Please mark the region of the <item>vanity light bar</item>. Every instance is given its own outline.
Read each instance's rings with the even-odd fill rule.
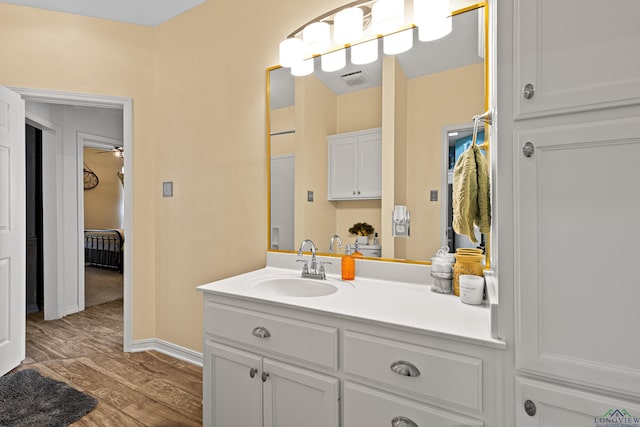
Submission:
[[[287,38],[280,43],[279,60],[281,67],[292,67],[292,74],[299,76],[311,74],[313,71],[308,62],[315,55],[323,54],[333,49],[351,46],[369,45],[380,36],[385,36],[383,49],[385,54],[392,55],[412,49],[413,37],[407,29],[414,25],[406,25],[404,17],[405,0],[357,0],[330,11],[310,21],[290,34]],[[450,0],[413,0],[414,20],[418,28],[420,41],[430,41],[444,37],[452,31]],[[325,71],[336,71],[342,68],[342,57],[337,58],[322,65]],[[354,63],[361,64],[376,61],[377,51],[374,59],[373,55],[359,55]],[[331,39],[331,28],[333,28],[333,43]],[[303,65],[306,57],[307,64]],[[298,37],[302,34],[302,40]]]

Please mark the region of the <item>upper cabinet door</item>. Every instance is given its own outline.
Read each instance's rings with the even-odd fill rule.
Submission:
[[[515,27],[516,44],[514,73],[515,119],[521,119],[640,103],[640,26],[637,21],[640,16],[640,0],[618,0],[614,2],[604,2],[600,0],[516,0]]]
[[[381,133],[362,135],[358,138],[357,157],[357,175],[358,189],[357,191],[359,198],[369,198],[373,199],[381,197],[381,188],[382,154]]]
[[[520,371],[616,392],[640,394],[640,341],[636,330],[640,320],[640,280],[636,272],[639,259],[640,177],[640,117],[515,132],[518,149],[515,174],[516,244],[516,366]]]

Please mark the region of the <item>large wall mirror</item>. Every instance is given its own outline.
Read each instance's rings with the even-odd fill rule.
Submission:
[[[450,196],[453,166],[456,158],[470,142],[473,116],[487,110],[487,21],[486,4],[482,3],[453,12],[453,31],[441,40],[421,43],[414,34],[414,48],[402,54],[386,57],[380,50],[378,61],[365,65],[353,65],[347,59],[347,66],[339,71],[327,73],[321,71],[318,56],[314,73],[304,77],[293,77],[288,68],[275,67],[267,71],[267,86],[269,98],[268,134],[270,182],[270,214],[269,251],[296,251],[303,239],[312,239],[320,253],[329,254],[332,235],[339,235],[343,244],[355,243],[356,237],[348,231],[355,223],[366,223],[373,226],[376,240],[372,234],[366,244],[374,249],[364,254],[386,260],[425,262],[444,244],[451,248],[472,246],[468,240],[454,234],[450,227]],[[360,135],[361,131],[380,132],[381,158],[356,157],[355,167],[372,167],[380,189],[376,196],[351,198],[331,199],[329,169],[337,160],[330,160],[329,141],[337,135]],[[393,237],[394,206],[405,206],[410,213],[409,237]],[[488,237],[479,235],[481,243]],[[334,251],[340,256],[342,248]],[[477,138],[484,139],[481,131]]]

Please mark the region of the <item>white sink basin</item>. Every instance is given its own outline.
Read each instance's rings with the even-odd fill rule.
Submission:
[[[278,278],[271,278],[265,279],[255,282],[252,286],[263,295],[268,296],[306,297],[314,297],[330,295],[338,291],[338,287],[330,283],[325,280],[309,279],[297,277],[280,277]]]

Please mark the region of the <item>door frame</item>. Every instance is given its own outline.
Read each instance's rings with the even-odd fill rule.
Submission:
[[[133,98],[57,91],[17,87],[8,87],[22,96],[23,100],[27,101],[87,107],[110,108],[121,109],[123,116],[123,147],[127,154],[124,159],[124,173],[126,178],[124,182],[124,228],[125,232],[124,269],[123,273],[124,283],[124,289],[123,312],[124,316],[123,343],[123,350],[129,353],[132,349],[133,314],[133,283],[134,261],[133,251],[134,243],[133,212],[133,115]],[[84,273],[84,252],[78,250],[77,266],[79,275],[81,268]],[[82,186],[83,182],[79,171],[79,177],[78,187]],[[61,292],[58,285],[57,296]],[[82,247],[82,242],[78,242],[79,247]]]

